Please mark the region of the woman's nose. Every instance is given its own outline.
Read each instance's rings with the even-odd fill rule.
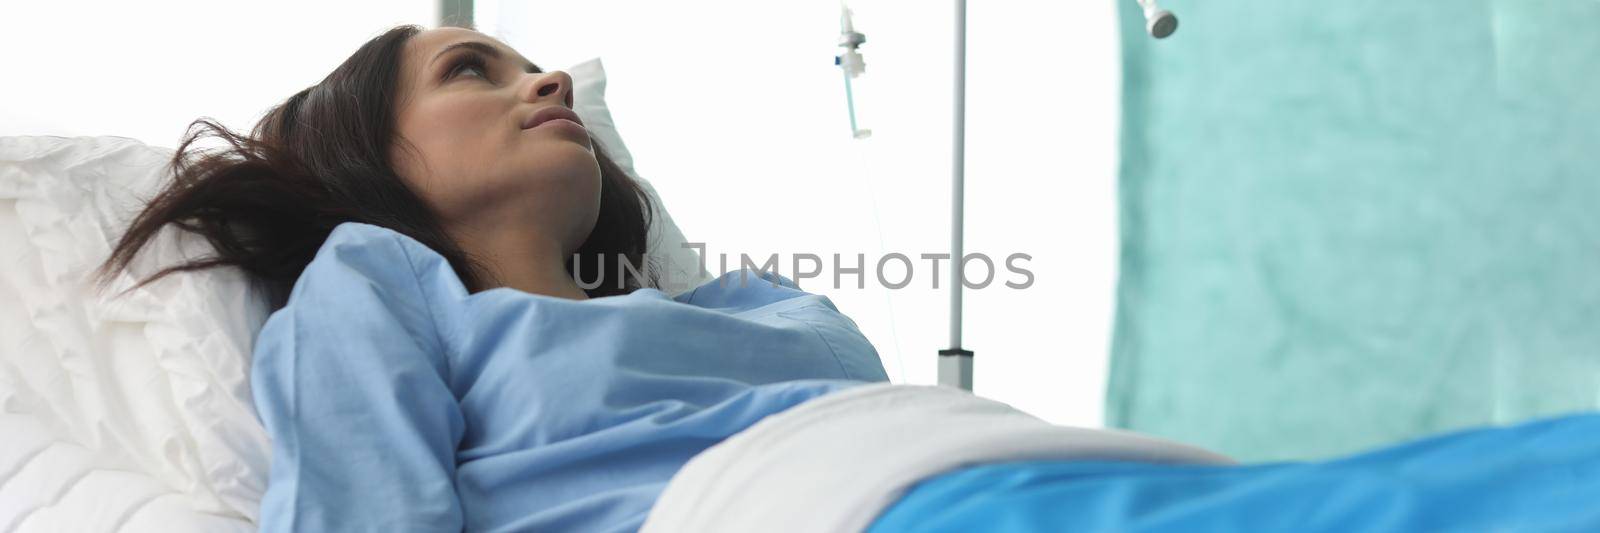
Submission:
[[[564,103],[566,107],[573,108],[573,79],[563,71],[552,71],[538,76],[527,90],[526,101],[535,102],[542,100],[553,100]]]

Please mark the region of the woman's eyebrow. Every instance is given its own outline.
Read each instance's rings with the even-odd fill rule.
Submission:
[[[475,41],[462,41],[447,46],[437,53],[430,63],[437,62],[438,59],[454,50],[461,49],[468,49],[477,51],[489,57],[497,60],[501,58],[502,54],[497,47],[483,42]],[[525,70],[529,72],[539,72],[540,68],[535,64],[527,61],[524,65]]]

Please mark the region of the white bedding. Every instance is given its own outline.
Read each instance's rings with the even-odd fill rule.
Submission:
[[[248,353],[266,308],[231,270],[192,273],[155,283],[120,300],[98,297],[81,280],[108,254],[112,240],[158,183],[161,167],[172,152],[123,138],[0,137],[0,284],[0,436],[0,531],[251,531],[268,461],[267,435],[256,420],[247,389]],[[149,273],[155,266],[204,253],[197,240],[160,239],[134,267],[134,276]],[[125,288],[133,278],[124,275],[112,290]]]
[[[1041,460],[1122,460],[1167,463],[1232,464],[1232,459],[1203,449],[1124,431],[1055,426],[1001,402],[988,400],[952,387],[877,384],[859,386],[812,400],[765,419],[694,457],[669,483],[642,528],[643,533],[682,532],[834,532],[861,531],[917,481],[958,467],[1000,461]]]

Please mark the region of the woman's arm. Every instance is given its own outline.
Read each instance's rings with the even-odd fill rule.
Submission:
[[[273,441],[269,484],[261,506],[261,531],[460,531],[464,520],[454,487],[456,450],[465,428],[459,404],[449,385],[448,347],[436,330],[406,252],[392,235],[336,232],[301,277],[287,306],[270,317],[256,342],[252,382],[257,409]]]

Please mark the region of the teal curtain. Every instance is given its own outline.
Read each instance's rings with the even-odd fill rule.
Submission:
[[[1600,0],[1317,1],[1251,0],[1164,0],[1182,21],[1175,36],[1158,42],[1144,34],[1142,14],[1132,0],[1119,0],[1124,64],[1124,100],[1120,186],[1122,255],[1107,411],[1108,424],[1200,444],[1249,461],[1327,457],[1462,427],[1502,423],[1600,408]]]

